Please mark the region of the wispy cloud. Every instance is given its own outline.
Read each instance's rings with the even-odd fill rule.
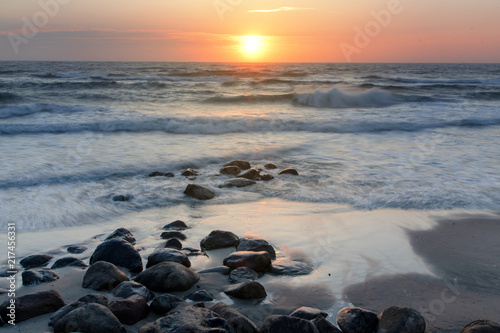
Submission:
[[[282,7],[274,9],[258,10],[250,10],[247,12],[254,13],[268,13],[285,11],[289,11],[308,10],[312,10],[315,8],[310,8],[292,7]]]

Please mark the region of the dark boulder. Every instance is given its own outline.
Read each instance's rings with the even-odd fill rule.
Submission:
[[[114,265],[108,262],[103,261],[99,261],[92,265],[87,271],[84,276],[82,284],[83,288],[87,288],[99,291],[104,290],[108,291],[113,289],[119,284],[124,281],[128,281],[129,280],[125,274],[119,269]]]
[[[184,192],[184,194],[199,200],[207,200],[211,199],[215,197],[215,193],[213,192],[209,189],[203,186],[196,184],[188,184]]]
[[[200,174],[199,172],[191,168],[189,168],[187,169],[181,173],[181,175],[186,177],[199,176]]]
[[[257,183],[253,180],[248,179],[244,178],[233,178],[228,180],[219,187],[224,188],[230,188],[235,187],[240,188],[245,187],[256,184]]]
[[[58,280],[61,277],[54,272],[50,270],[44,269],[39,270],[27,270],[22,272],[22,284],[25,286],[32,286],[37,285],[41,283],[50,282]]]
[[[264,168],[269,169],[275,169],[278,167],[274,164],[272,163],[268,163],[264,165]]]
[[[246,170],[237,175],[237,178],[243,178],[251,180],[260,180],[261,177],[260,172],[260,171],[254,168],[252,168],[247,170]]]
[[[168,224],[163,227],[164,230],[173,230],[182,231],[189,228],[184,221],[178,220],[175,221]]]
[[[173,249],[180,250],[184,247],[183,246],[181,242],[181,241],[176,238],[170,238],[172,239],[168,239],[164,246],[164,248],[168,248]]]
[[[319,316],[314,319],[310,321],[315,325],[319,332],[320,333],[342,333],[342,331],[324,317],[323,316]]]
[[[168,294],[164,294],[160,296],[156,296],[150,306],[150,307],[152,311],[160,315],[163,315],[169,312],[173,309],[177,307],[178,305],[186,303],[185,302],[185,301],[178,297],[174,295]]]
[[[218,267],[214,267],[198,271],[198,274],[217,273],[224,274],[222,275],[227,275],[231,272],[230,271],[229,267],[225,266],[216,266]]]
[[[128,230],[124,228],[119,228],[109,235],[105,240],[116,239],[121,239],[128,242],[132,244],[136,242],[136,240],[132,233]]]
[[[175,176],[174,173],[170,172],[165,172],[167,173],[156,171],[154,171],[147,176],[152,177],[173,177]]]
[[[49,322],[49,326],[53,326],[63,317],[70,312],[80,307],[89,303],[95,303],[100,304],[107,307],[108,302],[107,298],[101,295],[97,294],[90,294],[80,298],[76,301],[67,305],[66,305],[58,310],[50,317]]]
[[[232,285],[226,289],[225,293],[230,296],[241,299],[262,299],[267,297],[267,294],[263,285],[258,282],[254,281],[247,281],[249,282],[244,282],[240,284]]]
[[[264,251],[268,252],[272,260],[276,259],[276,254],[274,249],[266,240],[262,239],[247,237],[243,237],[242,239],[241,237],[237,247],[237,251],[253,251],[255,252]]]
[[[272,266],[270,272],[271,274],[280,275],[298,276],[303,275],[307,275],[311,273],[315,268],[309,263],[300,261],[295,261],[287,259],[278,259],[272,263]]]
[[[111,197],[111,200],[115,202],[126,202],[131,200],[132,199],[132,195],[126,194],[116,194]]]
[[[287,174],[296,175],[296,176],[299,175],[297,171],[297,170],[291,168],[287,168],[279,172],[279,175]]]
[[[99,245],[91,256],[90,261],[91,265],[99,261],[105,261],[121,267],[127,268],[130,272],[135,273],[141,272],[143,269],[141,256],[138,252],[130,243],[120,239],[112,239],[104,242]]]
[[[147,269],[136,276],[135,281],[145,285],[149,290],[160,292],[183,291],[190,289],[193,285],[199,281],[200,276],[188,268],[178,263],[172,262],[162,262]]]
[[[149,307],[146,301],[142,296],[138,295],[132,295],[126,299],[113,301],[108,304],[108,308],[116,317],[122,323],[128,325],[133,325],[145,318],[146,318],[149,313]]]
[[[228,162],[225,165],[224,163],[224,167],[231,166],[236,166],[240,168],[242,170],[246,170],[251,168],[251,166],[249,162],[244,160],[235,160]]]
[[[352,307],[347,307],[340,310],[337,315],[337,323],[343,333],[369,333],[376,332],[378,325],[378,320],[377,315],[373,312],[365,310],[360,308]]]
[[[137,282],[131,281],[123,281],[110,292],[117,297],[127,298],[133,295],[139,295],[143,297],[147,301],[152,300],[155,296],[153,292],[152,292],[143,285]]]
[[[475,320],[464,327],[460,333],[500,333],[500,326],[498,323],[487,320]]]
[[[62,332],[101,333],[119,333],[126,332],[114,314],[106,307],[100,304],[94,303],[88,303],[70,312],[57,321],[54,326],[54,332]]]
[[[393,306],[391,306],[383,311],[378,317],[379,321],[379,331],[386,333],[424,333],[426,328],[426,323],[424,318],[415,309]]]
[[[88,248],[87,246],[81,245],[72,245],[67,248],[67,252],[74,254],[79,254],[85,252]]]
[[[213,301],[214,299],[212,295],[205,290],[199,290],[187,296],[186,295],[185,299],[190,300],[196,302],[206,302]]]
[[[175,262],[183,265],[187,267],[191,267],[191,263],[186,254],[178,250],[174,249],[162,249],[152,253],[148,258],[148,261],[146,267],[147,268],[151,267],[162,262]]]
[[[235,269],[239,267],[247,267],[256,271],[257,272],[264,272],[268,271],[271,266],[271,258],[268,252],[264,251],[257,252],[247,251],[237,251],[239,252],[234,252],[224,259],[223,264],[227,266],[231,269]]]
[[[54,312],[62,308],[65,304],[60,294],[54,290],[45,291],[26,295],[10,299],[10,298],[0,305],[0,318],[6,323],[14,318],[16,324],[23,321],[42,315]],[[13,313],[11,307],[11,300],[15,300],[15,308]]]
[[[308,307],[303,306],[294,311],[290,314],[290,316],[304,319],[308,320],[312,320],[318,317],[318,316],[322,316],[326,318],[328,315],[328,313],[319,309]]]
[[[223,248],[232,247],[236,247],[239,242],[239,237],[234,234],[234,233],[227,231],[218,230],[214,230],[200,242],[201,249],[206,250],[213,250]]]
[[[40,254],[38,255],[31,255],[24,258],[19,262],[22,267],[26,269],[27,269],[46,266],[48,262],[52,259],[53,259],[53,256],[46,254]]]
[[[234,309],[232,307],[221,302],[211,305],[209,309],[215,312],[221,317],[226,320],[236,333],[258,333],[258,329],[254,323],[249,319],[245,316]]]
[[[229,281],[232,283],[240,283],[244,282],[251,281],[258,279],[259,275],[256,271],[247,267],[240,267],[233,270],[229,273]]]
[[[270,174],[266,173],[261,175],[261,180],[264,181],[269,181],[275,179],[274,176],[273,176]]]
[[[293,332],[308,333],[319,333],[315,325],[310,321],[299,318],[289,316],[279,315],[271,315],[266,318],[262,324],[260,328],[260,333],[289,333]]]
[[[184,240],[187,239],[187,236],[181,232],[179,231],[165,231],[167,232],[163,232],[160,237],[163,239],[168,239],[175,238],[180,240]]]
[[[71,257],[63,257],[65,258],[58,259],[51,267],[51,269],[56,269],[70,266],[72,267],[76,267],[85,268],[89,266],[86,264],[81,260],[77,258]]]
[[[220,171],[221,174],[230,175],[238,175],[241,171],[239,167],[234,165],[229,165],[231,166],[226,166],[221,168]]]

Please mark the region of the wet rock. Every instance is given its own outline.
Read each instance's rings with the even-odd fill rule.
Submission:
[[[261,180],[264,181],[269,181],[275,179],[274,176],[271,175],[267,173],[261,175]]]
[[[256,170],[258,169],[252,168],[245,171],[244,171],[237,175],[237,178],[243,178],[251,180],[260,180],[261,177],[260,172],[261,171]]]
[[[294,175],[299,175],[297,171],[297,170],[291,168],[287,168],[279,172],[279,175],[287,174]]]
[[[132,196],[128,194],[116,194],[118,195],[113,195],[111,198],[112,201],[117,202],[123,202],[130,201],[132,198]]]
[[[339,329],[332,323],[322,316],[319,316],[314,319],[310,321],[315,325],[319,332],[320,333],[341,333],[343,332]]]
[[[379,332],[388,333],[399,333],[403,332],[408,333],[424,333],[426,328],[426,323],[424,318],[415,309],[393,306],[391,306],[383,311],[378,317],[379,321]]]
[[[191,306],[185,306],[170,312],[167,316],[163,317],[152,323],[146,325],[140,328],[139,333],[150,333],[173,332],[207,332],[222,333],[226,332],[231,333],[235,332],[227,322],[214,312],[208,309]]]
[[[304,306],[299,308],[291,313],[290,316],[304,319],[308,320],[312,320],[319,316],[322,316],[326,318],[328,315],[328,313],[319,309]]]
[[[237,251],[239,252],[234,252],[224,259],[223,264],[227,266],[231,269],[235,269],[239,267],[247,267],[256,271],[257,272],[264,272],[268,271],[271,266],[271,258],[268,252],[262,251],[258,252],[246,251]]]
[[[365,310],[360,308],[352,307],[346,307],[339,311],[337,315],[337,323],[343,333],[369,333],[376,332],[378,324],[378,319],[376,314],[370,311]]]
[[[487,320],[475,320],[464,327],[460,333],[500,333],[500,326],[498,323]]]
[[[204,256],[209,257],[207,253],[203,251],[197,250],[199,249],[187,248],[183,248],[182,250],[188,257],[191,256]]]
[[[221,174],[230,175],[238,175],[241,171],[239,167],[234,165],[230,165],[232,166],[226,166],[221,168],[220,171]]]
[[[236,298],[243,299],[262,299],[267,297],[267,294],[263,285],[258,282],[254,281],[243,282],[243,283],[230,286],[225,292],[228,295]]]
[[[137,282],[133,281],[123,281],[110,292],[117,297],[127,298],[133,295],[139,295],[143,297],[147,301],[152,300],[155,296],[153,292],[152,292],[143,285]]]
[[[211,305],[209,309],[215,312],[221,317],[226,320],[236,333],[258,333],[258,329],[254,323],[248,318],[231,307],[221,302]]]
[[[135,281],[144,284],[149,290],[160,292],[185,291],[191,288],[194,284],[198,282],[200,277],[190,269],[178,263],[172,262],[162,262],[147,269],[136,277]]]
[[[106,240],[115,239],[121,239],[128,242],[132,244],[136,242],[136,240],[132,233],[128,230],[124,228],[120,228],[116,230],[107,237]]]
[[[255,181],[244,178],[233,178],[228,180],[221,185],[219,186],[222,188],[230,188],[235,187],[240,188],[245,187],[256,184],[256,182]]]
[[[242,239],[241,237],[237,247],[237,251],[251,251],[255,252],[264,251],[268,252],[272,260],[276,259],[276,254],[274,249],[266,240],[262,239],[247,237],[243,237]]]
[[[183,246],[181,242],[177,239],[175,238],[171,238],[170,240],[169,238],[165,244],[164,248],[169,248],[179,250],[181,250]]]
[[[163,315],[169,312],[173,309],[177,307],[179,305],[185,303],[185,301],[178,297],[174,295],[168,294],[163,294],[165,295],[158,296],[154,299],[150,306],[150,309],[154,312],[160,315]]]
[[[167,173],[156,171],[154,171],[147,176],[152,177],[173,177],[175,176],[174,173],[170,172],[165,172]]]
[[[187,239],[187,236],[181,232],[177,231],[165,231],[167,232],[163,232],[160,237],[163,239],[168,239],[175,238],[180,240],[184,240]]]
[[[100,304],[107,307],[108,302],[107,298],[101,295],[97,294],[90,294],[80,298],[76,301],[67,305],[66,305],[58,310],[50,317],[49,322],[49,326],[53,326],[63,317],[70,312],[80,307],[89,303],[95,303]]]
[[[129,280],[125,274],[119,269],[114,265],[108,262],[104,261],[99,261],[90,266],[84,276],[83,282],[82,284],[83,288],[87,288],[99,291],[102,290],[106,290],[108,291],[113,289],[119,284],[124,281],[128,281]]]
[[[215,193],[213,192],[209,189],[203,186],[196,184],[188,184],[184,192],[184,194],[197,199],[200,200],[207,200],[211,199],[215,197]]]
[[[187,299],[196,302],[207,302],[212,301],[215,299],[205,290],[199,290],[185,297],[185,299]]]
[[[46,254],[39,254],[35,255],[31,255],[24,258],[19,262],[21,266],[27,269],[46,266],[48,262],[52,259],[53,259],[53,256]]]
[[[251,281],[258,279],[259,275],[256,271],[247,267],[240,267],[233,270],[229,273],[229,281],[232,283],[240,283],[244,282]]]
[[[50,270],[43,269],[41,270],[27,270],[22,272],[22,284],[26,286],[32,286],[37,285],[41,283],[50,282],[58,280],[61,277],[54,272]]]
[[[228,275],[230,272],[230,271],[229,267],[225,266],[217,266],[219,267],[215,267],[202,270],[198,271],[198,274],[215,273],[219,273],[224,275]]]
[[[175,221],[168,224],[163,227],[164,230],[173,230],[182,231],[189,228],[184,221],[178,220]]]
[[[234,234],[234,233],[227,231],[218,230],[214,230],[200,242],[201,249],[206,250],[213,250],[223,248],[232,247],[236,247],[239,242],[239,237]]]
[[[108,308],[100,304],[94,303],[88,303],[70,312],[57,321],[54,326],[54,332],[71,332],[94,333],[115,333],[113,332],[119,333],[126,332],[121,325],[119,321]]]
[[[268,169],[272,170],[270,169],[275,169],[278,167],[274,164],[272,163],[268,163],[264,165],[264,168]]]
[[[200,174],[199,172],[191,168],[189,168],[187,169],[180,174],[183,176],[188,177],[195,176],[199,176]]]
[[[266,318],[262,324],[260,328],[260,333],[288,333],[292,332],[311,333],[319,333],[315,325],[311,322],[307,320],[299,318],[289,316],[279,315],[273,315]]]
[[[15,300],[15,322],[16,324],[23,321],[42,315],[54,312],[63,307],[65,304],[60,294],[55,290],[50,290],[41,292],[17,297],[11,300]],[[6,323],[14,318],[10,318],[11,310],[7,307],[11,306],[10,298],[0,305],[0,318]]]
[[[307,275],[311,273],[314,269],[309,263],[298,261],[294,261],[286,259],[278,259],[272,263],[272,266],[270,270],[270,274],[281,275],[298,276],[303,275]]]
[[[70,266],[72,267],[76,267],[85,268],[89,266],[86,264],[81,260],[77,258],[71,257],[63,257],[65,258],[58,259],[51,267],[51,269],[56,269]]]
[[[125,267],[133,273],[141,272],[143,270],[141,257],[137,250],[128,242],[121,239],[112,239],[104,242],[99,245],[91,256],[90,261],[91,265],[99,261],[105,261],[121,267]]]
[[[113,301],[108,304],[108,308],[116,317],[122,323],[128,325],[133,325],[145,318],[146,318],[149,313],[149,307],[146,301],[142,296],[138,295],[132,295],[126,299]]]
[[[67,248],[67,252],[74,254],[79,254],[85,252],[88,248],[87,246],[81,245],[72,245]]]
[[[244,160],[235,160],[228,162],[225,165],[224,163],[224,167],[231,166],[236,166],[240,168],[242,170],[246,170],[251,168],[251,166],[249,162]]]
[[[146,267],[147,268],[151,267],[162,262],[175,262],[183,265],[187,267],[191,267],[191,263],[187,256],[182,252],[178,250],[174,249],[162,249],[152,253],[148,258],[148,261]]]

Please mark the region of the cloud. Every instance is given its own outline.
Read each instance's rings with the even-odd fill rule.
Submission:
[[[285,11],[290,11],[307,10],[311,10],[315,8],[309,8],[291,7],[280,7],[280,8],[264,10],[250,10],[247,12],[254,13],[267,13]]]

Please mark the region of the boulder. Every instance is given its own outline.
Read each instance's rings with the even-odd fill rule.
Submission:
[[[289,316],[279,315],[271,315],[266,318],[262,324],[260,328],[260,333],[289,333],[293,332],[308,333],[319,333],[315,325],[311,322],[307,320],[299,318]]]
[[[266,240],[262,239],[247,237],[242,237],[244,238],[240,238],[240,240],[236,250],[239,251],[253,251],[255,252],[264,251],[268,252],[272,260],[276,259],[276,254],[274,249]]]
[[[342,331],[324,317],[323,316],[319,316],[310,321],[316,326],[316,327],[319,332],[320,333],[342,333]]]
[[[219,187],[224,188],[230,188],[235,187],[240,188],[256,184],[257,183],[253,180],[251,180],[244,178],[233,178],[228,180]]]
[[[464,327],[460,333],[500,333],[500,326],[498,323],[487,320],[475,320]]]
[[[72,267],[76,267],[85,268],[89,266],[86,264],[81,260],[77,258],[71,257],[63,257],[65,258],[58,259],[51,267],[51,269],[56,269],[70,266]]]
[[[156,296],[150,306],[151,310],[159,315],[163,315],[169,312],[176,307],[181,304],[186,303],[185,301],[178,297],[174,295],[168,294],[164,294],[160,296]]]
[[[260,171],[254,168],[250,168],[250,169],[244,171],[237,175],[237,178],[243,178],[251,180],[260,180],[261,177],[260,172]]]
[[[138,252],[130,243],[120,239],[112,239],[104,242],[99,245],[91,256],[90,261],[91,265],[99,261],[105,261],[121,267],[127,268],[130,272],[135,273],[141,272],[143,269],[141,256]]]
[[[185,299],[190,300],[196,302],[206,302],[213,301],[214,299],[212,295],[205,290],[199,290],[187,296],[186,295]]]
[[[160,292],[183,291],[190,289],[193,285],[199,281],[199,275],[183,265],[175,262],[162,262],[147,269],[136,276],[135,281],[145,285],[149,290]]]
[[[26,286],[32,286],[37,285],[41,283],[50,282],[58,280],[61,277],[54,272],[50,270],[44,269],[39,270],[27,270],[22,272],[22,284]]]
[[[214,267],[198,271],[198,274],[217,273],[224,274],[222,275],[227,275],[231,272],[230,271],[229,267],[225,266],[216,266],[218,267]]]
[[[247,267],[240,267],[233,270],[229,273],[229,281],[232,283],[240,283],[244,282],[251,281],[258,279],[259,275],[256,271]]]
[[[322,316],[326,318],[328,315],[328,313],[319,309],[308,307],[303,306],[294,311],[290,314],[290,316],[304,319],[308,320],[312,320],[318,317],[318,316]]]
[[[175,176],[174,173],[170,172],[165,172],[167,173],[156,171],[154,171],[147,176],[152,177],[173,177]]]
[[[160,237],[163,239],[168,239],[175,238],[180,240],[184,240],[187,239],[187,236],[181,232],[177,231],[165,231],[167,232],[163,232]]]
[[[298,175],[299,175],[297,171],[297,170],[291,168],[287,168],[279,172],[279,175],[288,174],[297,176]]]
[[[163,227],[164,230],[173,230],[182,231],[189,228],[184,221],[178,220],[175,221],[168,224]]]
[[[145,318],[146,318],[149,313],[149,307],[146,301],[142,296],[138,295],[132,295],[126,299],[118,300],[109,303],[108,308],[118,319],[122,323],[128,325],[133,325]]]
[[[107,237],[106,240],[115,239],[121,239],[126,241],[132,244],[136,242],[136,240],[132,233],[128,230],[124,228],[120,228],[116,230]]]
[[[232,307],[221,302],[219,302],[209,307],[209,309],[215,312],[221,317],[226,320],[236,333],[258,333],[258,329],[254,323],[249,319],[245,316],[234,309]]]
[[[46,254],[39,254],[37,255],[31,255],[24,258],[19,262],[22,267],[26,269],[27,269],[46,266],[48,262],[52,259],[53,259],[53,256]]]
[[[221,168],[219,172],[221,173],[219,174],[232,175],[238,175],[241,171],[239,167],[234,165],[229,165],[231,166],[226,166]]]
[[[128,281],[129,280],[125,274],[119,269],[114,265],[108,262],[104,261],[99,261],[92,265],[87,271],[84,276],[83,282],[82,284],[83,288],[88,288],[99,291],[104,290],[108,291],[113,289],[119,284],[124,281]]]
[[[228,162],[225,165],[224,163],[224,167],[231,166],[236,166],[240,168],[242,170],[246,170],[251,168],[251,166],[249,162],[244,160],[235,160]]]
[[[116,194],[111,197],[111,200],[115,202],[123,202],[130,201],[132,198],[132,196],[128,194]]]
[[[55,290],[45,291],[21,296],[14,299],[8,299],[0,305],[0,317],[5,323],[13,319],[9,315],[13,312],[7,307],[11,306],[11,300],[15,300],[15,309],[14,311],[16,324],[23,321],[42,315],[54,312],[63,307],[65,304],[60,294]]]
[[[123,281],[110,292],[117,297],[127,298],[133,295],[139,295],[143,297],[147,301],[151,300],[156,296],[152,292],[143,285],[137,282],[133,281]]]
[[[278,167],[274,164],[272,163],[268,163],[264,165],[264,168],[269,169],[275,169]]]
[[[108,308],[100,304],[94,303],[88,303],[70,312],[57,321],[54,326],[54,332],[62,332],[101,333],[119,333],[126,332],[118,320]]]
[[[165,248],[154,252],[148,257],[148,261],[146,267],[147,268],[151,267],[159,263],[164,262],[175,262],[183,265],[187,267],[191,267],[191,263],[186,254],[178,250],[174,249],[169,249]]]
[[[100,304],[107,307],[108,302],[107,298],[101,295],[97,294],[90,294],[85,296],[84,296],[74,302],[64,306],[58,310],[50,317],[48,325],[54,327],[57,322],[63,317],[70,312],[80,307],[89,303],[95,303]]]
[[[79,254],[85,252],[88,248],[87,246],[81,245],[72,245],[67,248],[67,252],[74,254]]]
[[[184,192],[184,194],[197,199],[200,200],[207,200],[211,199],[215,197],[215,193],[213,192],[209,189],[203,186],[196,184],[188,184]]]
[[[240,284],[232,285],[226,289],[225,293],[230,296],[241,299],[262,299],[267,297],[267,294],[263,285],[258,282],[254,281],[247,281],[249,282],[244,282]]]
[[[268,271],[271,266],[271,258],[268,252],[264,251],[255,252],[251,251],[237,251],[239,252],[234,252],[224,259],[223,264],[227,266],[231,269],[235,269],[239,267],[247,267],[256,271],[257,272],[264,272]]]
[[[173,249],[180,250],[184,247],[183,246],[181,242],[181,241],[176,238],[170,238],[172,239],[168,239],[164,246],[164,248],[168,248]]]
[[[234,233],[227,231],[218,230],[214,230],[200,242],[201,249],[206,250],[213,250],[223,248],[232,247],[236,247],[239,242],[239,237],[234,234]]]
[[[337,323],[343,333],[372,333],[377,331],[378,324],[378,320],[377,315],[373,312],[365,310],[360,308],[354,307],[347,307],[340,310],[337,315]]]
[[[181,175],[186,177],[199,176],[200,174],[199,172],[191,168],[189,168],[187,169],[181,173]]]
[[[379,332],[388,333],[425,333],[426,325],[425,319],[421,316],[419,312],[414,309],[394,306],[391,306],[378,315],[379,325]]]
[[[272,266],[270,270],[270,274],[281,275],[298,276],[303,275],[307,275],[311,273],[315,268],[310,264],[306,262],[289,260],[290,259],[284,259],[280,258],[272,263]]]
[[[274,176],[273,176],[270,174],[266,173],[261,175],[261,180],[264,181],[269,181],[275,179]]]

